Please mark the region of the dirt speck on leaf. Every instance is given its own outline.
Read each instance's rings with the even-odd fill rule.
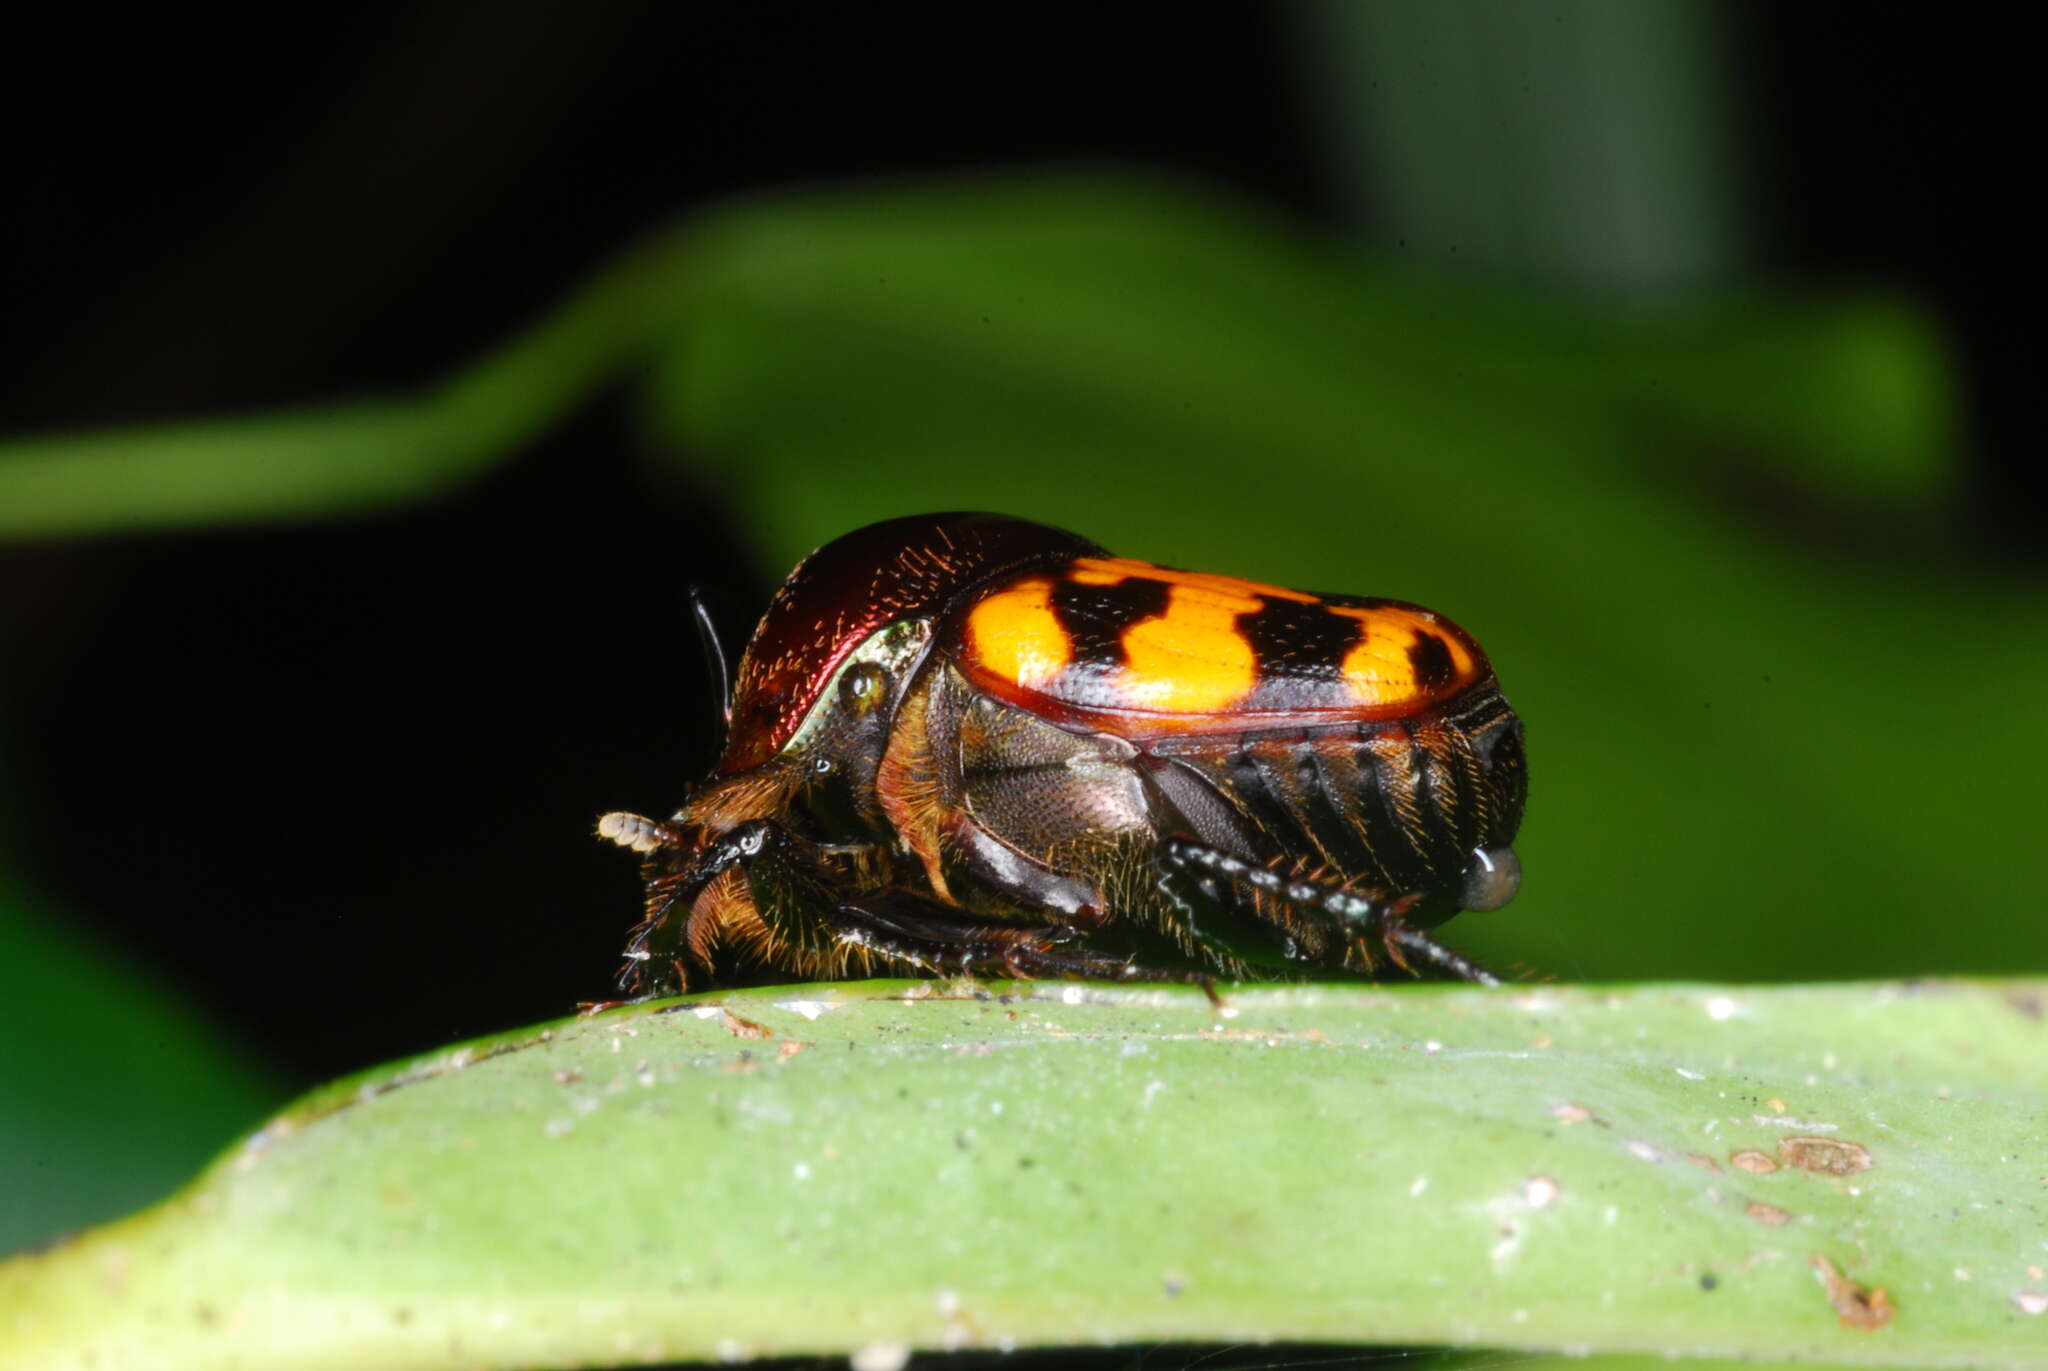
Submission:
[[[1873,1163],[1868,1148],[1851,1140],[1801,1136],[1784,1139],[1779,1146],[1779,1160],[1783,1165],[1811,1172],[1842,1176],[1852,1175],[1870,1169]]]
[[[765,1025],[745,1019],[727,1010],[721,1010],[720,1022],[727,1032],[735,1037],[749,1039],[765,1039],[773,1036],[773,1030]]]
[[[1842,1327],[1862,1331],[1874,1330],[1892,1321],[1898,1312],[1883,1287],[1861,1287],[1840,1272],[1826,1256],[1816,1253],[1809,1259],[1830,1305],[1837,1314]]]
[[[1761,1224],[1771,1227],[1782,1226],[1789,1222],[1790,1216],[1787,1212],[1779,1207],[1759,1202],[1751,1202],[1745,1206],[1745,1213],[1752,1219]]]
[[[1764,1152],[1753,1149],[1746,1149],[1730,1154],[1730,1164],[1739,1170],[1753,1174],[1770,1174],[1778,1169],[1777,1161]]]

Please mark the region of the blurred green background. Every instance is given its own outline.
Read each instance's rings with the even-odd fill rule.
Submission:
[[[711,704],[681,590],[702,584],[735,643],[795,557],[848,527],[917,509],[994,508],[1074,528],[1126,555],[1306,587],[1411,598],[1447,611],[1482,638],[1529,729],[1533,785],[1519,901],[1450,926],[1453,943],[1532,978],[1802,980],[2048,968],[2036,835],[2047,743],[2031,704],[2048,669],[2030,299],[2005,273],[2021,245],[2003,212],[1997,55],[1886,6],[1403,2],[1251,6],[1197,26],[1175,9],[1038,9],[1000,33],[958,18],[767,7],[429,5],[337,16],[322,48],[269,69],[230,68],[197,30],[138,33],[101,74],[110,98],[56,127],[13,190],[8,429],[0,469],[0,1250],[146,1202],[294,1089],[357,1065],[558,1013],[604,993],[635,899],[632,866],[588,837],[598,811],[670,808],[710,747]]]

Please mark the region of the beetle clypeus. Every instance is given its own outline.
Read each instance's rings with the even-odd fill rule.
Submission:
[[[1194,981],[1290,969],[1374,973],[1390,963],[1491,983],[1492,977],[1424,932],[1462,909],[1495,909],[1514,896],[1521,872],[1512,848],[1527,792],[1521,728],[1477,643],[1448,619],[1401,601],[1300,591],[1118,558],[1074,534],[999,515],[952,513],[889,520],[845,535],[806,558],[779,590],[742,657],[721,760],[668,821],[612,812],[599,821],[601,835],[645,855],[646,915],[631,936],[620,987],[644,996],[705,984],[750,966],[806,979],[937,971]]]

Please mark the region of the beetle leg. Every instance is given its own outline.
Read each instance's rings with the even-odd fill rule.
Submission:
[[[913,970],[965,973],[978,966],[997,965],[1011,975],[1058,974],[1131,978],[1126,961],[1066,945],[1082,936],[1081,930],[1065,923],[1002,924],[898,887],[871,890],[846,898],[826,870],[831,853],[772,819],[758,819],[739,824],[701,847],[687,866],[649,879],[647,917],[630,939],[622,982],[630,988],[650,980],[641,967],[664,956],[649,944],[682,946],[683,930],[669,927],[679,915],[685,917],[714,880],[735,866],[744,872],[751,911],[797,969],[815,975],[840,974],[853,948]],[[621,825],[627,838],[641,830]]]
[[[1402,915],[1413,902],[1412,895],[1389,900],[1350,890],[1329,881],[1295,875],[1240,859],[1186,838],[1171,837],[1162,845],[1161,858],[1168,866],[1189,872],[1223,903],[1247,904],[1253,891],[1284,902],[1307,915],[1374,939],[1397,965],[1407,971],[1410,955],[1454,978],[1482,985],[1499,985],[1497,976],[1403,922]]]
[[[926,971],[969,974],[977,965],[994,964],[1013,975],[1029,975],[1037,960],[1081,936],[1078,929],[1058,924],[1020,924],[993,922],[899,887],[868,892],[836,906],[831,915],[839,940],[911,962]],[[1088,953],[1093,974],[1115,975],[1123,963],[1098,953]]]
[[[1095,927],[1105,921],[1107,900],[1093,885],[1026,854],[1000,839],[972,816],[957,812],[944,817],[937,826],[949,849],[978,882],[1025,908],[1044,911],[1068,927]]]
[[[841,940],[914,963],[923,970],[969,974],[992,967],[1013,978],[1081,978],[1120,981],[1165,981],[1198,985],[1215,1000],[1211,977],[1201,972],[1155,969],[1138,962],[1078,945],[1087,935],[1086,929],[1064,924],[1021,924],[992,922],[909,891],[893,889],[872,893],[836,907]]]
[[[617,977],[619,986],[630,994],[661,994],[680,987],[684,980],[678,955],[682,931],[668,929],[677,906],[682,905],[686,917],[698,898],[717,877],[733,867],[746,865],[763,848],[762,828],[780,828],[763,820],[738,827],[702,846],[686,867],[647,879],[644,918],[632,931],[625,951],[626,963]],[[624,845],[649,852],[686,845],[683,835],[670,827],[632,814],[614,813],[601,820],[600,833]],[[668,961],[674,978],[649,970],[649,963]],[[651,845],[640,848],[637,840],[645,834]],[[649,943],[659,943],[659,950],[650,948]]]
[[[825,871],[830,852],[768,818],[744,822],[699,847],[686,867],[648,879],[646,917],[630,937],[619,984],[630,992],[667,993],[682,979],[688,919],[700,897],[724,872],[741,869],[757,927],[783,946],[789,964],[809,975],[839,975],[854,950],[913,971],[965,974],[991,972],[1021,978],[1091,978],[1118,981],[1173,981],[1200,985],[1214,998],[1206,973],[1156,969],[1081,945],[1089,931],[1082,923],[1093,910],[1076,908],[1077,921],[1001,922],[899,887],[873,889],[845,898]],[[627,842],[643,828],[621,823],[619,841]],[[666,829],[643,819],[646,830]]]

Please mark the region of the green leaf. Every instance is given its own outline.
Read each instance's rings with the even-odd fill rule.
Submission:
[[[1458,989],[1311,986],[1230,990],[1219,1013],[1199,993],[1040,985],[945,999],[924,983],[788,987],[630,1009],[473,1044],[343,1082],[300,1101],[161,1207],[0,1269],[0,1365],[420,1368],[570,1366],[876,1348],[1266,1340],[1435,1343],[1928,1366],[2048,1367],[2042,1131],[2048,1123],[2048,982],[1772,988]]]
[[[0,867],[0,1001],[9,1017],[0,1035],[0,1252],[11,1251],[67,1230],[110,1219],[163,1193],[285,1096],[250,1053],[236,1050],[224,1033],[109,947],[93,945],[64,926],[52,910],[17,888]]]

